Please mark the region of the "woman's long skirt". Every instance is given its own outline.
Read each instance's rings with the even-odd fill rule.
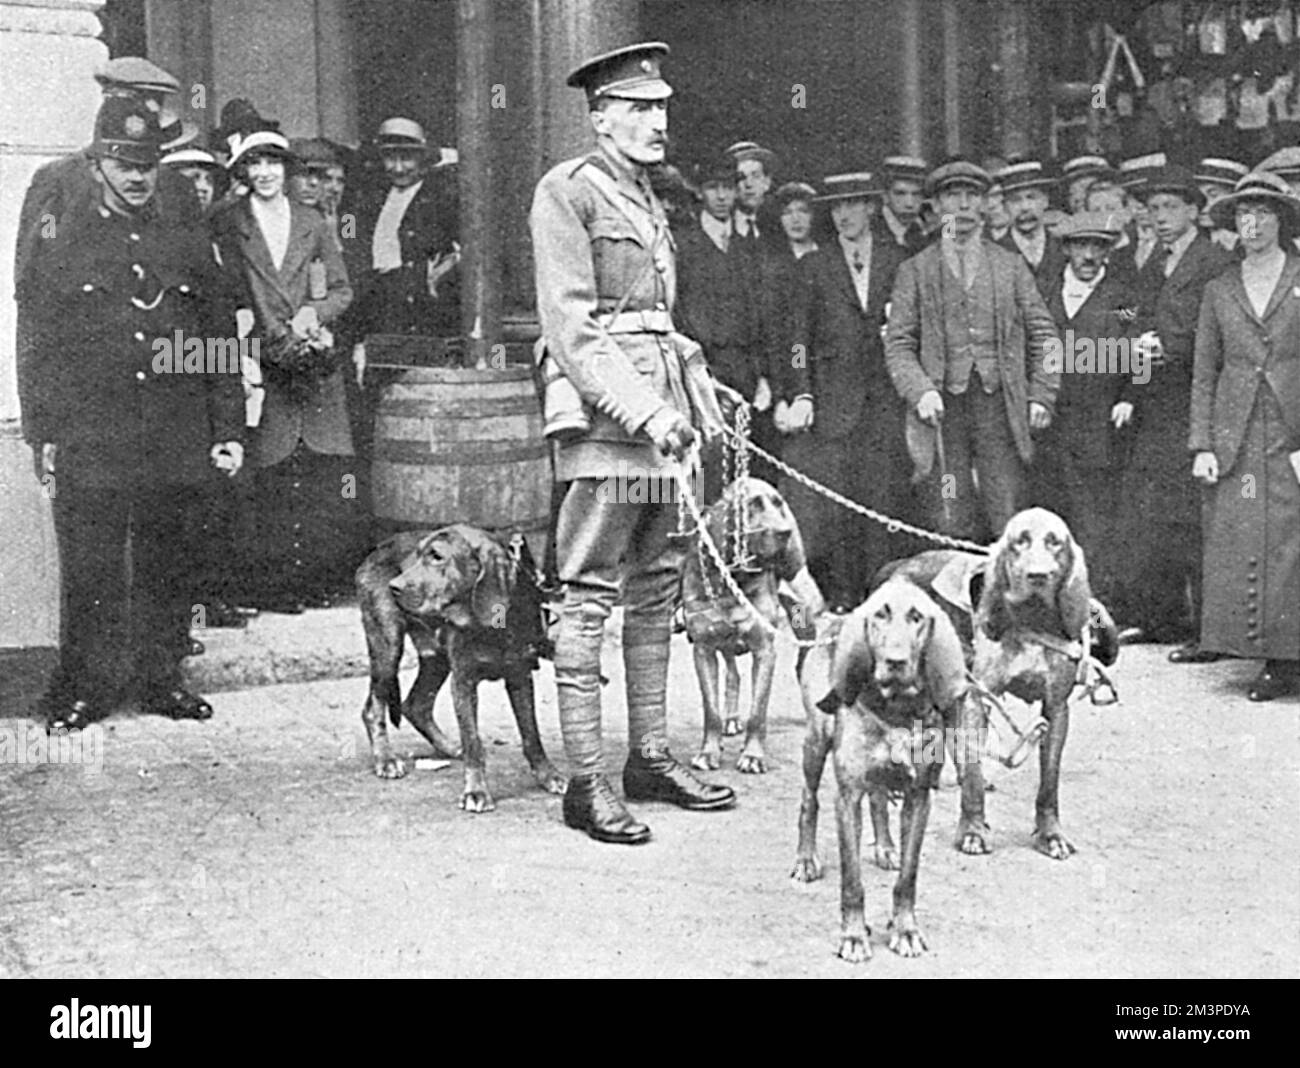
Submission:
[[[1265,386],[1259,390],[1233,470],[1221,473],[1204,515],[1204,594],[1201,648],[1245,658],[1300,660],[1300,482],[1288,459],[1289,447],[1294,448],[1273,393]]]

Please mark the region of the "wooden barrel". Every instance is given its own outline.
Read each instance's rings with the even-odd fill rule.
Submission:
[[[525,534],[537,562],[542,561],[551,499],[551,466],[531,367],[509,366],[495,370],[417,367],[394,372],[380,392],[376,408],[372,477],[373,508],[377,519],[405,528],[432,528],[460,521],[494,531]]]

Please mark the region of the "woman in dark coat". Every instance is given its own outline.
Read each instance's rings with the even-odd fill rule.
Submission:
[[[1263,701],[1300,690],[1300,258],[1291,252],[1291,237],[1300,232],[1300,201],[1273,174],[1249,174],[1212,209],[1220,226],[1235,222],[1245,253],[1245,260],[1212,280],[1205,289],[1196,341],[1189,446],[1194,453],[1193,475],[1213,488],[1204,516],[1204,606],[1200,641],[1203,649],[1266,662],[1249,690],[1250,700]]]
[[[258,338],[265,395],[252,446],[258,514],[257,543],[250,556],[264,609],[298,613],[305,604],[327,604],[331,593],[344,588],[361,555],[357,532],[363,528],[355,490],[355,461],[342,373],[319,328],[327,330],[351,303],[352,291],[338,246],[319,211],[290,202],[284,188],[293,160],[287,141],[278,133],[260,130],[236,145],[229,165],[250,193],[214,219],[214,232],[225,268],[241,276],[255,319],[253,335]]]

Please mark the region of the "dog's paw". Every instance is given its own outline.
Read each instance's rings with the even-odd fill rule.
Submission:
[[[398,757],[387,757],[385,758],[376,758],[373,767],[374,773],[378,778],[393,780],[405,777],[407,773],[407,769],[403,760]]]
[[[884,870],[900,870],[900,862],[897,850],[893,844],[888,845],[877,845],[874,849],[874,859],[876,866]]]
[[[869,961],[871,957],[871,951],[867,937],[856,934],[842,936],[837,952],[839,958],[849,963],[859,964]]]
[[[723,727],[723,735],[729,737],[741,734],[743,727],[741,721],[737,718],[729,718],[725,720]]]
[[[917,957],[927,950],[928,946],[919,928],[913,923],[906,926],[896,926],[891,923],[891,930],[889,945],[890,950],[904,957]]]
[[[484,813],[494,811],[496,807],[494,799],[486,790],[467,790],[460,797],[459,806],[462,810],[473,813]]]
[[[809,883],[819,880],[822,876],[822,868],[819,860],[816,855],[808,857],[797,857],[790,877],[794,882]]]
[[[1036,850],[1055,860],[1068,860],[1070,856],[1076,852],[1074,845],[1059,832],[1046,834],[1036,833],[1034,837],[1034,845]]]
[[[720,766],[720,751],[706,748],[693,757],[690,762],[691,767],[697,770],[708,771],[718,770]]]
[[[765,756],[743,753],[738,758],[736,764],[737,771],[747,774],[764,774],[767,769]]]
[[[550,794],[563,795],[567,789],[567,779],[549,764],[534,770],[535,780],[542,789]]]
[[[967,855],[986,855],[991,852],[983,831],[967,828],[960,828],[958,834],[957,847],[960,852]]]

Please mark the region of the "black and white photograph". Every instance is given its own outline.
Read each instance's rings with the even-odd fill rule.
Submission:
[[[1300,0],[0,0],[0,978],[27,980],[292,979],[1017,979],[1217,981],[1061,1013],[1114,1047],[1131,1042],[1244,1043],[1265,1033],[1249,980],[1300,978]],[[148,1047],[161,1009],[109,984],[46,997],[35,1033]],[[983,1044],[1059,1017],[1042,1003],[981,1010]]]

